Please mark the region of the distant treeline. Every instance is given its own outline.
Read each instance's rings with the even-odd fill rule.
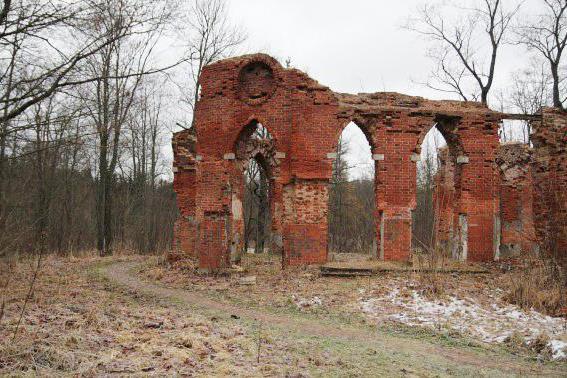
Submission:
[[[97,249],[97,224],[96,220],[97,204],[97,183],[91,172],[73,167],[73,162],[64,159],[57,162],[50,161],[40,166],[33,156],[15,161],[6,167],[9,179],[2,194],[7,205],[0,240],[3,254],[35,253],[40,249],[46,252],[65,254],[87,250]],[[130,249],[140,253],[151,253],[169,248],[172,242],[173,224],[178,214],[172,184],[161,180],[153,184],[146,181],[129,177],[117,176],[113,183],[112,235],[115,247]]]

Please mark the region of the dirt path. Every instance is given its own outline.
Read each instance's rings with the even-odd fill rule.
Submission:
[[[250,308],[243,308],[233,304],[214,300],[206,296],[185,290],[168,288],[144,281],[132,273],[138,262],[118,262],[102,268],[103,275],[113,282],[138,293],[155,296],[167,301],[189,307],[194,310],[227,318],[234,315],[245,320],[261,322],[279,330],[292,339],[296,337],[308,337],[320,339],[328,343],[339,342],[351,344],[356,347],[367,346],[390,353],[400,360],[406,360],[410,367],[420,367],[418,375],[438,374],[440,366],[447,366],[446,375],[488,375],[489,376],[500,375],[504,376],[531,375],[564,376],[563,366],[543,365],[511,355],[472,348],[440,345],[432,341],[405,336],[399,337],[367,327],[333,323],[327,320],[317,320],[286,314],[277,314]],[[427,366],[436,366],[435,370],[428,371]]]

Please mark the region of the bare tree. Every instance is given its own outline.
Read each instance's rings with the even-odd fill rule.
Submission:
[[[122,28],[119,33],[110,34],[101,30],[99,34],[91,34],[87,37],[82,31],[82,24],[97,14],[97,2],[82,0],[72,1],[12,0],[3,0],[3,5],[0,11],[0,43],[2,47],[0,69],[0,123],[12,120],[30,107],[48,98],[62,88],[72,86],[82,82],[97,80],[76,75],[76,69],[79,64],[113,42],[124,37],[128,30]],[[75,46],[67,41],[75,39],[79,35],[84,37],[81,44]]]
[[[429,249],[434,247],[434,235],[435,213],[434,205],[435,175],[439,166],[438,157],[438,143],[435,138],[433,141],[434,150],[428,147],[425,150],[425,157],[420,160],[417,165],[416,207],[412,214],[413,218],[412,223],[412,249]]]
[[[102,256],[111,254],[113,237],[112,224],[113,198],[112,194],[117,166],[121,152],[121,136],[144,76],[153,71],[151,67],[153,52],[165,24],[169,16],[167,4],[154,6],[129,0],[103,0],[99,5],[98,17],[94,19],[90,26],[92,34],[100,34],[109,35],[112,41],[87,60],[85,67],[89,76],[99,78],[94,82],[90,83],[82,90],[82,97],[88,110],[97,134],[98,155],[97,216],[97,248]],[[117,39],[113,36],[129,34],[133,37]]]
[[[552,79],[552,98],[553,106],[557,108],[564,109],[564,104],[567,99],[562,91],[564,91],[563,84],[565,79],[562,75],[561,68],[561,61],[567,42],[567,2],[564,0],[541,0],[544,5],[544,13],[535,16],[531,21],[517,27],[516,32],[519,42],[525,45],[530,51],[535,51],[543,56],[548,63]]]
[[[478,99],[484,104],[488,104],[488,97],[494,81],[498,52],[504,40],[511,21],[518,10],[519,5],[509,10],[505,9],[502,0],[478,0],[470,7],[458,6],[451,2],[453,10],[466,16],[452,23],[448,15],[443,13],[439,4],[433,5],[426,3],[420,8],[418,17],[410,20],[406,27],[424,36],[435,44],[427,53],[433,60],[436,66],[432,73],[432,79],[425,84],[429,87],[438,91],[456,94],[466,101],[473,99]]]
[[[137,251],[144,253],[154,252],[171,237],[169,230],[168,207],[163,205],[163,198],[160,194],[161,189],[159,183],[161,154],[160,149],[165,143],[163,136],[166,129],[166,123],[163,117],[163,101],[165,96],[160,90],[162,82],[147,80],[143,85],[137,100],[133,107],[133,114],[127,122],[127,128],[124,141],[127,147],[128,153],[123,162],[124,169],[121,165],[122,177],[128,178],[128,195],[132,199],[122,206],[126,209],[120,213],[126,219],[121,223],[131,231],[128,237]]]
[[[552,100],[550,90],[552,80],[549,73],[545,68],[543,63],[533,60],[528,68],[512,74],[512,86],[511,99],[512,105],[524,114],[534,114],[540,111],[542,107],[548,105]]]
[[[537,60],[532,60],[530,66],[526,69],[516,72],[512,74],[512,87],[509,96],[509,101],[513,107],[523,114],[530,115],[539,112],[543,106],[548,106],[552,104],[552,98],[550,88],[552,88],[552,78],[544,63]],[[532,121],[522,121],[522,139],[524,143],[530,143],[530,138],[532,131]]]
[[[21,135],[36,128],[35,122],[30,122],[25,112],[59,93],[82,84],[100,82],[100,72],[89,76],[84,68],[87,60],[91,60],[104,49],[112,50],[111,45],[117,46],[120,40],[137,35],[140,31],[139,27],[125,27],[124,24],[131,24],[141,21],[128,18],[111,18],[115,23],[112,28],[98,28],[95,33],[90,26],[103,23],[105,0],[57,0],[53,1],[33,0],[3,0],[0,12],[0,216],[0,228],[5,227],[6,213],[5,186],[8,179],[6,172],[8,153],[14,158],[14,148],[9,152],[9,141],[21,140]],[[130,8],[138,9],[138,5]],[[68,92],[75,94],[75,90]]]
[[[229,23],[226,4],[226,0],[194,0],[188,12],[187,24],[189,29],[184,31],[187,36],[187,57],[190,64],[190,76],[191,84],[188,96],[184,97],[184,101],[188,104],[193,112],[199,98],[200,88],[200,78],[203,67],[217,60],[232,54],[236,48],[245,41],[246,36],[240,28]],[[194,126],[193,120],[190,126]]]

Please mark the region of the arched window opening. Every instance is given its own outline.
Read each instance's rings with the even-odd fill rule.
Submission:
[[[444,137],[436,126],[431,128],[424,138],[421,147],[420,159],[417,163],[416,207],[412,215],[412,249],[414,253],[432,255],[436,253],[436,233],[439,228],[439,206],[444,206],[449,202],[447,197],[454,189],[454,173],[455,166],[452,162],[451,152]]]
[[[233,194],[233,212],[238,215],[234,218],[235,227],[239,229],[237,240],[239,246],[235,260],[240,263],[242,258],[248,253],[261,253],[270,249],[272,239],[271,234],[271,183],[274,165],[273,156],[275,152],[274,140],[268,129],[256,120],[253,120],[242,129],[235,142],[235,150],[236,166],[241,174],[238,185]]]
[[[273,139],[267,128],[265,128],[262,124],[258,122],[256,124],[251,136],[252,139],[263,140],[271,141]]]
[[[257,155],[256,157],[250,158],[244,172],[244,230],[244,247],[246,252],[255,253],[262,253],[267,250],[269,245],[271,225],[270,208],[270,200],[269,202],[270,188],[268,174],[261,156]]]
[[[273,139],[267,128],[263,126],[259,121],[253,120],[243,128],[238,137],[236,141],[236,149],[237,153],[242,154],[246,154],[246,146],[252,143],[256,143],[259,141],[271,142]]]
[[[372,158],[371,147],[365,135],[357,125],[351,122],[344,129],[339,139],[334,162],[329,195],[329,252],[335,257],[339,254],[356,254],[376,256],[376,230],[374,217],[375,209],[375,185],[374,162]]]

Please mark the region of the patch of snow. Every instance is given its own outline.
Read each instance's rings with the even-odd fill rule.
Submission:
[[[299,309],[302,309],[310,307],[317,307],[322,305],[323,303],[321,299],[317,296],[312,297],[311,299],[301,298],[297,296],[294,294],[292,294],[292,299],[293,301]]]
[[[553,360],[567,360],[567,342],[566,342],[559,340],[552,340],[549,342],[549,346],[551,350]]]
[[[567,332],[564,319],[547,316],[532,310],[527,312],[514,305],[500,305],[494,302],[490,305],[483,305],[472,298],[458,298],[452,295],[445,299],[429,300],[413,289],[405,290],[404,296],[400,289],[401,285],[411,288],[416,287],[407,283],[398,283],[400,287],[391,287],[389,293],[380,297],[360,298],[359,303],[362,311],[368,316],[382,321],[387,320],[395,321],[411,326],[421,326],[439,330],[443,328],[453,330],[488,343],[500,343],[505,341],[515,332],[519,332],[528,343],[542,333],[546,333],[550,338],[549,346],[552,351],[553,360],[567,359],[567,341]]]

